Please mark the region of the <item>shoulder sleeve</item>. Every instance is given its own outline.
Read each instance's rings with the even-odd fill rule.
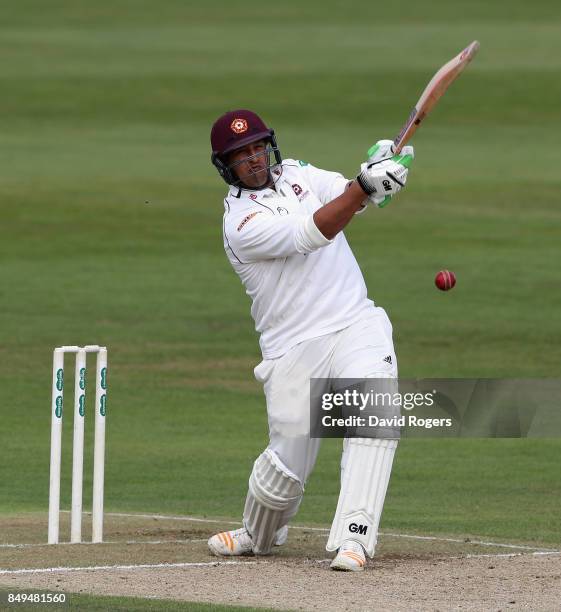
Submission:
[[[320,202],[324,205],[336,198],[343,193],[349,180],[345,178],[341,173],[323,170],[305,162],[299,161],[300,168],[305,177],[307,182]]]
[[[300,215],[296,214],[281,216],[277,216],[266,212],[251,211],[245,217],[225,219],[224,226],[225,244],[231,251],[236,260],[241,263],[250,263],[263,260],[282,258],[297,254],[310,253],[333,242],[323,235],[316,226],[313,219],[313,215]]]

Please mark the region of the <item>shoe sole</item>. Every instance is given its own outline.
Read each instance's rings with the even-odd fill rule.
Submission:
[[[210,551],[214,556],[221,557],[228,557],[249,556],[253,556],[253,551],[248,551],[236,554],[229,552],[223,552],[215,548],[214,548],[212,544],[208,543],[208,547]]]
[[[330,566],[331,569],[336,571],[359,572],[364,570],[364,566],[354,566],[348,565],[344,562],[337,562],[333,561]]]

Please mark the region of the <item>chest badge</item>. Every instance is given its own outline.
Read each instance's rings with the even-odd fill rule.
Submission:
[[[292,188],[299,201],[300,202],[309,195],[309,191],[303,191],[303,189],[300,185],[295,183],[291,185]]]

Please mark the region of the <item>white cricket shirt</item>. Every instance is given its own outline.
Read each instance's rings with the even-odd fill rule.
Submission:
[[[273,359],[281,356],[298,343],[346,328],[361,318],[366,310],[372,311],[374,303],[368,299],[366,286],[360,269],[342,231],[332,241],[325,238],[317,228],[313,220],[313,212],[343,193],[348,180],[338,173],[326,171],[296,160],[288,159],[282,162],[282,171],[279,176],[279,166],[273,167],[274,188],[255,191],[232,186],[224,201],[225,209],[223,223],[224,247],[230,262],[240,278],[252,302],[251,313],[260,336],[260,346],[264,359]]]

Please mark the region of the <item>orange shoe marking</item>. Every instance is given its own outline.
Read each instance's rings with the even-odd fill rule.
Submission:
[[[228,546],[228,542],[225,535],[225,532],[220,532],[222,533],[217,534],[223,545]]]
[[[357,562],[360,566],[363,566],[365,562],[358,554],[352,551],[346,551],[342,553],[341,552],[342,556],[346,556],[352,559]]]
[[[233,539],[229,532],[225,532],[225,535],[227,540],[227,544],[231,551],[232,553],[234,550],[234,544]]]

